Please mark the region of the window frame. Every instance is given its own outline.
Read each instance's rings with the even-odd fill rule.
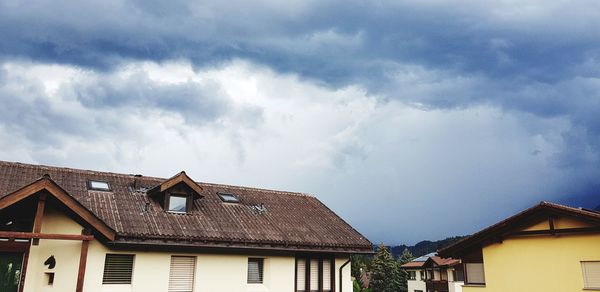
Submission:
[[[134,254],[109,253],[108,253],[105,254],[104,262],[102,278],[102,285],[132,285],[134,276],[135,263],[136,255]],[[105,280],[107,269],[107,261],[110,256],[112,256],[119,257],[119,256],[123,257],[127,256],[132,258],[129,278],[129,282],[127,283],[114,283],[106,282],[106,278]]]
[[[473,285],[484,286],[486,285],[485,268],[484,263],[482,262],[467,262],[463,264],[464,281],[466,285]],[[476,264],[481,265],[482,269],[483,281],[482,283],[476,282],[471,282],[471,280],[469,280],[469,271],[467,267],[469,265],[473,265],[471,264]]]
[[[174,258],[182,258],[193,259],[192,276],[192,281],[191,285],[192,285],[190,292],[195,290],[196,278],[197,258],[197,256],[177,255],[171,255],[170,262],[168,289],[168,291],[170,291],[172,282],[172,278],[173,270],[172,271],[173,262]]]
[[[336,291],[335,270],[336,267],[335,262],[335,257],[331,256],[325,256],[308,255],[304,256],[297,256],[295,260],[295,264],[294,271],[295,275],[294,280],[294,292],[310,292],[314,291],[323,292],[332,292]],[[311,290],[311,260],[318,260],[318,290]],[[306,290],[298,290],[298,261],[301,260],[305,262],[305,281],[304,285]],[[323,285],[323,280],[326,275],[323,274],[323,262],[327,260],[330,264],[330,275],[329,275],[331,290],[324,290]]]
[[[596,260],[597,261],[591,260],[587,260],[585,261],[580,261],[580,263],[582,271],[582,277],[584,288],[582,289],[587,290],[600,290],[600,285],[597,287],[593,287],[589,286],[588,288],[586,278],[587,280],[587,275],[585,267],[586,263],[595,263],[600,264],[600,261]]]
[[[112,188],[110,183],[108,181],[92,179],[88,179],[90,180],[87,180],[87,186],[88,190],[96,191],[111,192],[112,192]],[[94,188],[93,183],[105,183],[107,186],[107,188],[103,188],[95,187]]]
[[[240,199],[237,195],[230,193],[217,192],[217,194],[221,200],[221,201],[225,203],[229,203],[233,204],[240,203]],[[227,199],[224,197],[231,197],[234,199]]]
[[[185,214],[189,212],[190,206],[190,199],[188,195],[180,193],[171,193],[166,197],[167,209],[166,207],[167,212],[179,214]],[[181,211],[171,210],[171,199],[173,198],[181,198],[185,199],[185,206],[184,211]]]
[[[408,271],[408,280],[416,280],[416,271]]]
[[[261,285],[264,284],[264,272],[265,260],[264,258],[250,257],[248,258],[247,271],[247,284],[257,284]],[[252,262],[256,262],[258,263],[258,267],[259,279],[256,281],[252,281],[251,283],[250,276],[250,263]]]

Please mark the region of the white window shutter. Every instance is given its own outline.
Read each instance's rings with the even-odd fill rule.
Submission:
[[[319,291],[319,260],[315,259],[311,259],[310,262],[310,291]]]
[[[296,270],[297,276],[297,282],[296,286],[298,291],[305,291],[306,289],[306,260],[302,259],[298,259],[297,262],[297,272]]]
[[[323,272],[322,270],[323,278],[323,290],[326,291],[331,291],[331,263],[329,259],[324,259],[323,262]]]
[[[589,261],[585,262],[581,262],[583,275],[584,279],[584,288],[589,289],[600,289],[600,261]]]
[[[484,268],[483,263],[468,263],[464,266],[466,266],[466,271],[467,279],[468,283],[473,284],[485,284],[485,279]]]
[[[168,292],[192,292],[194,284],[194,275],[195,269],[196,257],[178,256],[172,256],[171,261],[169,279],[169,285]]]

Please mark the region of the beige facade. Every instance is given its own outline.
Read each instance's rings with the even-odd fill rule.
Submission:
[[[216,292],[220,291],[233,292],[294,292],[295,270],[295,256],[259,256],[264,259],[263,284],[247,284],[248,258],[258,256],[196,253],[144,252],[112,251],[96,240],[92,240],[89,247],[83,292],[129,292],[168,291],[171,256],[176,255],[192,256],[196,258],[196,265],[194,279],[194,291],[203,292]],[[79,259],[82,242],[78,241],[40,239],[39,246],[31,246],[27,263],[24,292],[54,292],[75,291],[78,273]],[[103,285],[102,281],[105,257],[107,253],[135,254],[132,281],[131,285]],[[43,219],[42,233],[67,234],[81,234],[83,227],[59,211],[49,206],[45,211]],[[352,291],[350,268],[349,264],[343,268],[343,291]],[[339,268],[349,259],[341,257],[335,260],[335,282],[336,291],[340,291]],[[50,255],[56,259],[56,268],[50,269],[43,264]],[[49,286],[47,273],[54,273],[54,283]]]

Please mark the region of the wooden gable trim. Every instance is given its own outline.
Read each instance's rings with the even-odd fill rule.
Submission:
[[[109,240],[115,240],[116,232],[90,211],[70,195],[50,178],[46,176],[0,199],[0,210],[4,209],[24,199],[43,191],[45,191],[54,197],[77,215]]]
[[[180,183],[184,183],[185,184],[192,189],[195,194],[195,199],[203,197],[201,194],[203,190],[199,185],[195,182],[183,171],[159,185],[149,190],[150,194],[158,193],[162,193],[175,186]]]
[[[600,227],[600,215],[577,209],[546,202],[541,203],[478,232],[469,237],[438,251],[441,256],[459,258],[473,248],[479,248],[483,245],[491,243],[501,243],[503,239],[508,236],[536,235],[541,234],[575,233],[582,232],[600,232],[599,228],[593,227],[587,228],[555,229],[553,218],[557,216],[563,216],[572,218]],[[549,230],[519,231],[514,230],[523,227],[534,220],[544,221],[548,221]]]

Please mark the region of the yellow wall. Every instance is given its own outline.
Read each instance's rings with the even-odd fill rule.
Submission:
[[[166,292],[168,287],[170,260],[172,255],[196,256],[195,287],[194,291],[201,292],[293,292],[295,276],[295,258],[291,256],[272,256],[264,257],[264,284],[247,284],[247,263],[249,255],[192,254],[160,252],[134,252],[112,251],[95,240],[90,243],[84,283],[84,292]],[[81,246],[81,242],[75,241],[53,240],[40,240],[40,245],[31,247],[25,282],[25,292],[58,292],[75,291]],[[131,285],[102,285],[102,279],[105,257],[106,253],[116,253],[135,254],[133,277]],[[53,209],[49,206],[44,213],[42,233],[81,234],[82,227],[65,215]],[[343,291],[352,292],[350,263],[343,270],[344,278]],[[339,267],[349,258],[337,258],[335,270],[336,274],[336,291],[339,291]],[[53,270],[49,270],[42,263],[52,254],[56,258],[57,264]],[[47,286],[44,272],[55,272],[55,285]]]
[[[581,235],[540,236],[513,238],[506,239],[501,243],[493,244],[483,248],[484,266],[486,281],[486,287],[464,287],[463,292],[568,292],[583,291],[583,278],[580,261],[600,261],[600,234],[592,235]],[[570,228],[581,224],[564,219],[560,224],[561,228]]]

